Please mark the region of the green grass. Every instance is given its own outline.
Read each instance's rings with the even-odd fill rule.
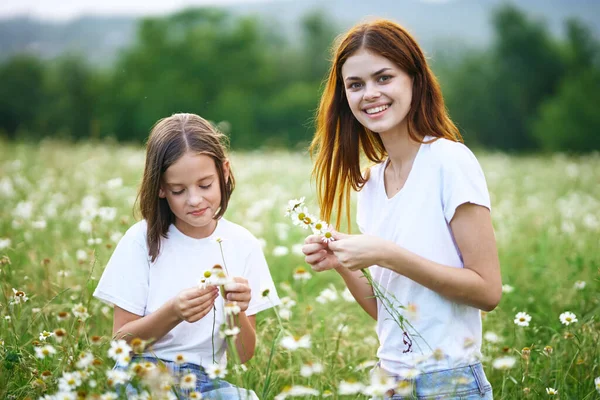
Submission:
[[[107,355],[112,327],[112,311],[90,296],[120,235],[136,220],[132,210],[145,157],[141,148],[101,144],[70,144],[48,141],[36,145],[0,142],[0,263],[0,399],[36,398],[57,392],[57,383],[64,371],[72,371],[81,352],[91,351],[96,359],[90,374],[79,388],[81,398],[93,398],[110,390],[104,376],[113,363]],[[547,398],[546,388],[557,388],[560,399],[595,399],[599,396],[593,380],[600,375],[600,251],[600,157],[538,156],[521,157],[478,153],[490,190],[504,283],[515,289],[505,295],[496,310],[484,315],[484,332],[495,332],[500,338],[498,343],[483,342],[484,365],[497,399]],[[231,374],[230,379],[253,389],[265,399],[272,399],[287,386],[303,385],[338,398],[358,398],[336,394],[341,381],[355,380],[368,383],[368,369],[356,368],[363,362],[375,361],[376,346],[374,323],[356,303],[342,300],[343,283],[334,271],[314,275],[307,282],[293,281],[293,271],[305,263],[292,246],[302,243],[306,232],[294,226],[283,215],[288,199],[306,196],[309,209],[316,211],[314,187],[310,180],[311,161],[306,154],[278,152],[232,153],[232,165],[238,184],[226,217],[248,228],[266,243],[264,250],[280,296],[295,300],[290,318],[279,325],[272,309],[258,315],[259,343],[245,374]],[[114,220],[93,219],[89,234],[79,230],[87,195],[96,200],[92,207],[111,207],[117,210]],[[68,333],[60,344],[53,336],[46,341],[57,349],[57,354],[40,359],[33,348],[40,345],[39,333],[62,328]],[[290,334],[312,336],[311,348],[287,352],[274,340]],[[338,290],[339,300],[322,305],[315,300],[321,291],[332,284]],[[518,360],[513,368],[505,371],[492,368],[493,359],[511,355]],[[307,362],[321,363],[325,370],[308,378],[300,376],[300,367]],[[519,327],[512,322],[520,310],[533,316],[529,327]],[[579,321],[568,326],[560,324],[559,314],[571,310]],[[14,289],[25,292],[30,300],[22,304],[10,305]],[[73,307],[81,302],[90,316],[82,322],[73,316]],[[288,255],[273,255],[277,245],[289,249]],[[106,183],[115,178],[122,178],[121,186]],[[586,282],[583,290],[574,287],[576,281]],[[531,348],[528,358],[521,355],[524,347]],[[70,313],[64,321],[57,318],[60,312]],[[100,344],[93,344],[92,336],[102,336]],[[343,323],[349,328],[341,333],[337,328]],[[544,346],[552,346],[552,354],[544,353]],[[91,387],[88,380],[96,380],[97,387]]]

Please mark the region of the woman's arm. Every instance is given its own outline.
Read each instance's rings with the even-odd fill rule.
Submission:
[[[319,235],[311,235],[306,238],[302,250],[305,255],[305,261],[311,266],[313,270],[319,272],[331,269],[335,269],[340,275],[353,296],[359,304],[373,319],[377,320],[377,302],[374,296],[373,289],[360,271],[353,271],[343,267],[339,262],[337,258],[329,248],[327,244],[323,243]]]
[[[329,245],[343,266],[351,270],[355,270],[376,264],[399,273],[456,302],[469,305],[485,311],[494,310],[501,298],[501,281],[499,261],[490,213],[487,208],[469,203],[465,203],[458,207],[450,224],[455,240],[463,258],[464,268],[454,268],[431,261],[406,250],[391,242],[379,238],[360,235],[340,235],[340,239]]]

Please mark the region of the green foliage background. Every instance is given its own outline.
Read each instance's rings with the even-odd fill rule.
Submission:
[[[340,31],[330,17],[316,11],[305,16],[301,23],[301,39],[291,43],[280,33],[251,17],[234,17],[223,11],[209,8],[187,10],[165,17],[144,18],[139,24],[134,44],[122,52],[110,68],[98,68],[76,55],[68,55],[48,62],[28,55],[15,56],[0,65],[0,134],[10,139],[37,139],[48,136],[71,139],[108,138],[130,142],[143,142],[155,121],[176,112],[193,112],[218,123],[230,135],[233,148],[286,147],[306,146],[313,133],[312,117],[317,106],[322,82],[327,72],[331,42]],[[460,127],[468,144],[510,151],[567,151],[586,152],[600,149],[598,109],[600,80],[600,47],[590,28],[575,20],[565,21],[566,34],[562,38],[551,35],[543,22],[534,19],[513,6],[507,5],[495,10],[492,19],[495,37],[487,49],[449,49],[432,61],[434,70],[440,78],[450,114]]]

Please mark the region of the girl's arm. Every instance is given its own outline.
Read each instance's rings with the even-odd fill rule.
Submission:
[[[118,339],[123,339],[128,342],[135,338],[139,338],[152,343],[160,339],[181,322],[186,321],[191,323],[199,320],[211,311],[219,292],[217,287],[208,287],[204,289],[196,288],[186,289],[152,313],[143,317],[129,312],[115,305],[113,321],[113,338]]]
[[[224,285],[225,295],[226,300],[231,302],[235,301],[240,308],[240,311],[236,318],[236,325],[241,329],[236,338],[235,345],[241,363],[245,363],[253,357],[256,343],[256,337],[255,316],[247,316],[245,312],[248,308],[251,297],[251,290],[247,280],[241,277],[233,277],[233,282]]]
[[[355,270],[376,264],[399,273],[456,302],[469,305],[485,311],[494,310],[501,298],[501,280],[498,256],[490,213],[487,208],[469,203],[465,203],[458,207],[450,224],[455,240],[463,258],[464,268],[454,268],[431,261],[404,249],[392,242],[380,238],[361,235],[338,235],[337,240],[329,245],[343,266],[351,270]]]
[[[238,314],[237,325],[240,329],[240,332],[237,337],[235,342],[236,350],[242,364],[250,360],[253,356],[255,351],[256,337],[256,319],[255,315],[247,316],[245,312],[241,312]]]
[[[323,241],[319,235],[311,235],[306,238],[302,250],[305,255],[305,261],[311,266],[313,270],[319,272],[331,269],[335,269],[341,276],[353,296],[359,304],[373,319],[377,320],[377,303],[374,297],[373,289],[360,271],[353,271],[343,267],[339,262],[337,258]]]

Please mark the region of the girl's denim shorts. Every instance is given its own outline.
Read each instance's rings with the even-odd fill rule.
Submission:
[[[421,374],[411,381],[406,382],[411,384],[412,388],[412,394],[404,395],[395,394],[387,399],[393,400],[423,399],[431,400],[435,399],[444,400],[493,400],[492,387],[487,379],[481,363],[477,363],[463,367],[434,371]],[[399,381],[403,379],[398,378]]]
[[[205,371],[202,367],[195,364],[186,363],[182,364],[177,364],[173,362],[152,357],[134,357],[132,362],[147,362],[160,363],[165,365],[174,377],[180,377],[187,374],[192,373],[196,376],[196,386],[195,391],[200,392],[203,399],[218,400],[259,400],[254,391],[235,386],[225,380],[217,379],[210,379]],[[125,389],[128,398],[137,394],[136,389],[129,384]],[[177,395],[184,399],[188,397],[186,395],[193,390],[181,390],[177,389]],[[125,370],[127,367],[116,366],[115,369],[120,369]]]

